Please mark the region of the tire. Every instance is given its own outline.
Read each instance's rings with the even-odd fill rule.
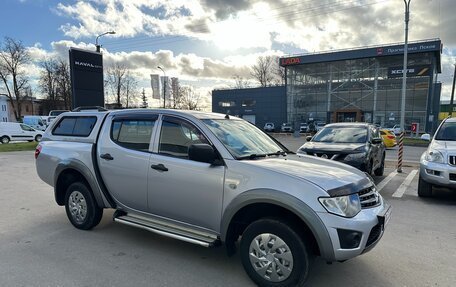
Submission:
[[[372,175],[373,162],[371,158],[368,163],[367,163],[365,167],[365,171],[367,174]]]
[[[42,138],[42,135],[37,135],[36,134],[35,139],[36,142],[40,142]]]
[[[377,168],[374,172],[375,175],[378,176],[383,176],[384,172],[385,162],[385,153],[382,158],[382,161],[380,167]]]
[[[0,138],[0,140],[2,144],[8,144],[10,142],[10,138],[8,136],[4,136]]]
[[[303,286],[309,274],[310,260],[310,254],[305,245],[302,239],[290,226],[283,222],[275,219],[260,219],[250,224],[243,233],[240,245],[241,260],[245,270],[248,275],[258,286],[271,287]],[[257,254],[264,258],[261,260],[255,260]],[[280,243],[272,250],[273,246],[269,246],[269,244],[275,244]],[[266,246],[263,243],[265,240],[269,242]],[[262,267],[267,268],[261,271]],[[288,273],[283,271],[288,269]]]
[[[103,209],[98,207],[95,200],[94,196],[85,183],[81,182],[73,182],[67,189],[65,197],[65,207],[68,218],[74,227],[84,230],[89,230],[96,226],[100,222],[103,213]]]
[[[420,175],[418,185],[418,196],[421,197],[431,197],[432,195],[432,185],[423,180]]]

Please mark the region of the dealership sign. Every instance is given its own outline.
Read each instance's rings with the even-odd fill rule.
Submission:
[[[430,74],[430,66],[422,65],[418,65],[420,66],[408,66],[407,69],[407,77],[412,77],[429,76]],[[388,70],[388,78],[393,78],[402,77],[403,75],[403,67],[390,67]]]
[[[286,66],[291,65],[300,64],[301,62],[299,57],[293,57],[291,58],[282,58],[280,64],[282,66]]]
[[[73,108],[85,106],[104,106],[104,87],[102,54],[97,52],[73,48],[70,48],[69,54],[70,62],[70,67],[72,90],[72,104]]]

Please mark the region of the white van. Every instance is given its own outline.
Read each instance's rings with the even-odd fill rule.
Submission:
[[[23,119],[23,123],[37,130],[39,130],[43,131],[46,129],[47,125],[47,120],[44,119],[40,116],[24,116]]]
[[[38,131],[27,125],[21,123],[5,122],[0,122],[0,142],[3,144],[7,144],[11,141],[32,141],[34,140],[38,142],[41,141],[42,136],[43,132],[42,131]]]

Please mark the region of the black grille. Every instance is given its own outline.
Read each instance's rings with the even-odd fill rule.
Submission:
[[[347,154],[332,152],[312,152],[306,151],[307,155],[315,156],[319,157],[323,157],[325,158],[334,160],[339,161],[343,161],[347,155]]]
[[[382,232],[382,226],[383,225],[379,224],[375,226],[374,226],[371,231],[368,238],[366,245],[366,248],[373,244],[376,240],[377,241],[380,236]]]
[[[452,181],[456,181],[456,174],[452,173],[449,174],[449,179]]]
[[[450,156],[449,157],[449,164],[455,166],[456,166],[456,156],[452,155]]]
[[[359,192],[358,193],[360,199],[361,207],[363,208],[367,208],[377,206],[380,202],[378,194],[375,187],[373,186],[368,188],[364,189]]]

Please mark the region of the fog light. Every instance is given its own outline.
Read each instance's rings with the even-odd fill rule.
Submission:
[[[359,247],[361,241],[362,235],[362,233],[357,231],[341,229],[337,229],[338,234],[341,248],[344,249],[351,249]]]

